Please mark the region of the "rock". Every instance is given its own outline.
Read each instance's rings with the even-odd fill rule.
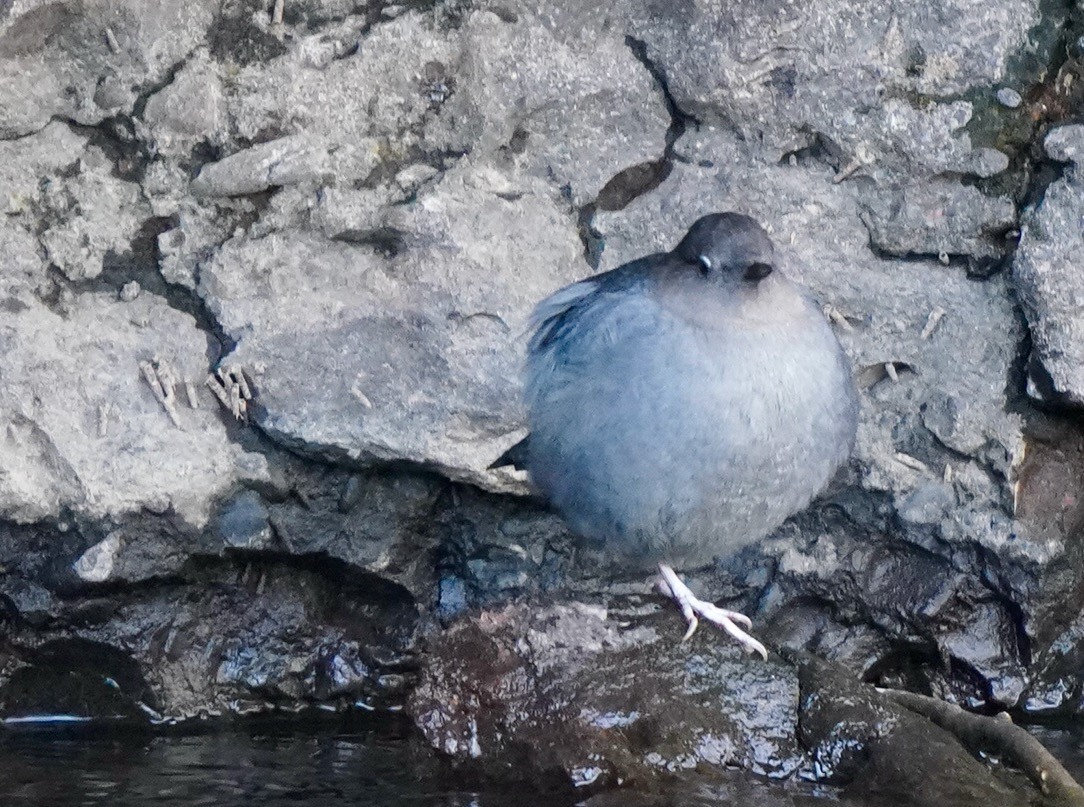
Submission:
[[[645,783],[695,769],[703,771],[734,766],[773,776],[789,775],[800,762],[795,740],[797,688],[793,672],[777,662],[749,664],[739,649],[705,633],[684,644],[673,640],[682,631],[676,612],[647,620],[626,614],[611,615],[602,607],[575,603],[539,610],[515,605],[455,624],[431,645],[421,682],[411,697],[410,709],[425,738],[459,767],[494,778],[528,778],[541,784],[597,787],[630,781]]]
[[[119,299],[123,302],[130,302],[140,295],[141,287],[137,281],[129,281],[123,285],[118,296]]]
[[[219,536],[225,547],[236,549],[258,550],[271,548],[274,535],[270,521],[268,509],[259,494],[250,490],[241,493],[232,499],[218,517],[217,528]]]
[[[792,776],[838,787],[855,796],[874,793],[888,802],[910,805],[961,804],[984,798],[999,804],[1027,804],[1031,795],[1024,783],[999,780],[944,730],[896,705],[834,664],[800,656],[795,666],[776,659],[761,664],[742,657],[738,649],[703,631],[688,643],[671,641],[681,629],[676,611],[656,615],[633,599],[618,598],[616,611],[575,602],[542,608],[520,604],[483,612],[457,622],[431,644],[420,681],[408,705],[423,736],[463,773],[552,787],[575,787],[589,793],[621,783],[643,792],[664,786],[672,794],[707,774],[738,768],[778,778]],[[915,757],[925,761],[917,767],[902,763]]]
[[[1008,197],[988,197],[974,187],[963,185],[954,180],[931,180],[923,184],[906,186],[892,193],[881,189],[865,194],[863,205],[863,220],[869,228],[873,245],[889,254],[903,256],[967,255],[978,258],[1000,256],[1004,248],[1003,236],[1016,222],[1016,207]]]
[[[142,224],[150,215],[137,184],[118,179],[113,174],[113,165],[104,152],[89,145],[78,159],[73,171],[46,178],[41,187],[40,203],[43,209],[41,214],[45,228],[39,237],[50,261],[71,280],[91,279],[100,275],[107,263],[129,249]]]
[[[430,93],[444,81],[461,56],[455,38],[438,31],[422,14],[407,14],[373,28],[357,52],[326,64],[310,65],[304,51],[288,51],[268,64],[252,63],[240,69],[227,90],[227,102],[236,137],[251,142],[296,134],[325,141],[331,157],[329,168],[337,184],[345,187],[367,178],[378,165],[387,161],[395,164],[420,151],[467,151],[469,133],[456,127],[432,139],[427,136],[427,122],[444,102]]]
[[[149,98],[143,111],[142,122],[147,131],[145,135],[158,154],[185,157],[197,143],[206,142],[222,146],[229,140],[228,114],[223,87],[217,64],[211,60],[205,50],[199,49],[191,55],[169,84]]]
[[[329,158],[327,149],[316,140],[305,136],[293,136],[262,143],[203,167],[190,188],[196,196],[232,196],[258,193],[272,187],[318,181],[326,173]]]
[[[1072,124],[1058,127],[1049,132],[1044,141],[1043,145],[1046,152],[1051,158],[1059,162],[1077,164],[1084,153],[1084,125]]]
[[[132,113],[137,101],[136,89],[159,82],[202,41],[213,21],[219,3],[208,0],[181,3],[173,0],[112,0],[92,6],[36,0],[18,0],[0,22],[0,138],[19,137],[44,128],[53,118],[69,118],[85,125],[95,125],[111,115]]]
[[[400,704],[410,683],[416,613],[400,592],[386,589],[342,564],[316,562],[308,565],[264,561],[256,564],[206,563],[199,576],[189,581],[178,577],[143,596],[121,597],[115,609],[90,623],[66,630],[57,623],[40,631],[35,650],[13,665],[0,649],[0,663],[16,672],[0,677],[0,717],[70,708],[73,714],[100,717],[114,716],[174,722],[198,716],[269,711],[276,706],[298,709],[316,702],[332,708],[386,708]],[[68,707],[69,689],[83,681],[83,700]],[[114,682],[107,699],[97,697],[103,677]],[[23,636],[9,633],[8,637],[18,642]]]
[[[992,170],[989,165],[971,166],[969,139],[961,130],[971,116],[971,103],[935,101],[1003,80],[1011,57],[1023,46],[1038,18],[1038,8],[1025,0],[1015,0],[985,7],[982,14],[973,14],[967,2],[949,2],[934,12],[925,7],[891,8],[872,2],[779,7],[753,1],[730,4],[724,9],[708,4],[678,4],[664,10],[647,0],[632,2],[632,35],[644,42],[647,56],[664,76],[678,108],[702,121],[735,128],[763,160],[774,161],[786,154],[823,144],[841,167],[857,159],[873,177],[892,181],[950,171]]]
[[[263,459],[228,442],[222,423],[210,407],[196,410],[180,407],[180,427],[174,426],[140,374],[139,362],[154,356],[167,357],[178,380],[194,379],[200,384],[207,371],[207,341],[191,317],[167,306],[160,298],[145,294],[128,303],[119,303],[113,295],[85,294],[74,297],[63,315],[35,300],[14,314],[0,318],[0,344],[5,360],[0,402],[4,447],[0,455],[0,514],[21,523],[58,518],[61,512],[72,512],[86,519],[121,518],[138,510],[172,508],[180,521],[198,529],[206,523],[213,500],[242,479],[261,479],[266,472]]]
[[[1005,107],[1010,109],[1014,109],[1020,106],[1023,100],[1019,92],[1009,87],[1003,87],[996,91],[996,99]]]
[[[238,343],[228,361],[258,368],[258,422],[267,433],[293,449],[330,460],[363,463],[403,460],[491,489],[522,490],[522,484],[505,474],[485,470],[520,428],[518,393],[521,346],[516,340],[535,301],[577,275],[579,262],[579,239],[554,194],[541,180],[509,178],[492,169],[461,163],[409,207],[401,207],[367,238],[357,234],[348,242],[330,242],[310,233],[292,233],[229,241],[200,272],[199,292],[222,327]],[[357,278],[344,290],[342,277]]]
[[[121,547],[120,536],[118,532],[113,532],[104,539],[84,552],[73,565],[73,570],[82,580],[92,583],[102,583],[111,577],[117,555]]]
[[[1021,806],[1031,803],[1032,795],[1021,782],[1009,781],[996,776],[962,747],[958,740],[929,721],[893,703],[872,688],[857,683],[841,669],[809,657],[798,662],[801,691],[799,732],[802,744],[809,751],[811,776],[817,780],[843,786],[844,793],[882,803],[921,805],[996,803]]]
[[[1078,258],[1084,248],[1084,236],[1079,225],[1084,215],[1083,181],[1078,175],[1077,159],[1084,153],[1084,126],[1066,126],[1053,130],[1046,138],[1047,151],[1053,158],[1072,163],[1063,176],[1050,185],[1039,204],[1026,212],[1022,222],[1020,244],[1013,263],[1013,278],[1030,327],[1033,361],[1029,371],[1035,392],[1043,400],[1064,401],[1077,406],[1084,405],[1084,287],[1077,269]]]
[[[477,150],[499,155],[535,175],[569,188],[573,204],[580,206],[593,201],[612,178],[625,169],[661,159],[669,120],[663,99],[654,87],[652,76],[638,61],[624,39],[621,19],[611,14],[598,19],[556,20],[546,16],[571,10],[558,4],[542,14],[524,12],[513,23],[492,13],[473,13],[463,28],[464,63],[456,94],[449,100],[451,114],[466,117],[478,133]]]

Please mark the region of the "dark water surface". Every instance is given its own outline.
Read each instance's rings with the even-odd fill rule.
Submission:
[[[87,805],[118,807],[170,807],[174,805],[250,807],[366,805],[370,807],[505,807],[563,807],[579,802],[576,797],[493,790],[473,793],[453,784],[405,725],[301,721],[294,719],[250,722],[225,728],[163,733],[104,726],[0,726],[0,803],[3,807]],[[736,774],[732,779],[679,796],[681,804],[756,807],[867,807],[861,801],[841,800],[831,792],[777,785]],[[1084,779],[1084,727],[1035,729],[1037,735],[1078,778]],[[591,806],[666,804],[669,799],[640,798],[627,791],[597,798]]]

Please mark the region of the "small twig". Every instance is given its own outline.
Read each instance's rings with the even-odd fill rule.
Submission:
[[[234,365],[227,368],[227,375],[239,388],[242,399],[250,401],[253,396],[245,375],[241,367]]]
[[[205,382],[207,387],[209,387],[222,406],[228,409],[231,409],[229,394],[226,388],[215,375],[209,374]]]
[[[1084,806],[1084,790],[1050,752],[1024,729],[1012,723],[1011,719],[987,717],[966,712],[958,706],[930,697],[897,690],[879,690],[901,706],[925,717],[952,734],[973,751],[991,749],[1020,768],[1044,794],[1064,805]]]
[[[894,458],[902,465],[916,471],[923,473],[929,473],[929,467],[920,460],[912,456],[902,452],[896,452]]]
[[[155,398],[165,410],[170,419],[176,427],[181,428],[181,423],[175,405],[175,401],[172,386],[166,386],[160,373],[161,367],[157,370],[151,362],[143,361],[138,364],[143,376],[150,387]],[[164,373],[167,381],[171,380],[172,376],[167,368]]]
[[[275,0],[271,19],[272,25],[281,25],[283,22],[285,0]]]
[[[104,33],[107,44],[112,53],[117,54],[120,52],[120,47],[114,32],[110,27],[106,27]]]
[[[844,331],[853,332],[854,328],[844,314],[836,308],[830,304],[825,306],[823,310],[825,314],[832,322],[841,327]]]
[[[920,340],[925,340],[929,338],[937,327],[939,323],[946,313],[944,308],[936,307],[929,313],[927,321],[920,335]]]

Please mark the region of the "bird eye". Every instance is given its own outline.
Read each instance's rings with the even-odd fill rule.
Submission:
[[[712,262],[706,255],[700,255],[698,258],[701,274],[705,276],[709,275],[714,269]]]
[[[752,281],[759,281],[766,277],[774,270],[770,264],[757,262],[748,266],[744,275],[744,279]]]

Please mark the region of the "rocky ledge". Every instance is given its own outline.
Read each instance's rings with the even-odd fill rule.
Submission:
[[[870,688],[866,684],[927,693],[971,709],[1029,717],[1076,716],[1082,710],[1084,458],[1080,277],[1081,17],[1076,5],[1004,0],[984,4],[685,2],[287,0],[280,21],[271,2],[16,0],[0,8],[0,717],[68,713],[169,721],[266,709],[407,709],[425,736],[466,774],[601,787],[730,769],[931,799],[915,772],[1003,803],[1025,797],[1022,780],[1003,780]],[[862,388],[862,421],[853,464],[824,498],[761,545],[692,575],[699,591],[746,610],[785,658],[756,666],[706,634],[685,645],[645,579],[622,579],[575,542],[514,473],[487,466],[523,434],[518,371],[530,305],[561,284],[671,244],[699,214],[729,208],[752,214],[770,229],[790,272],[814,290],[854,362]]]

